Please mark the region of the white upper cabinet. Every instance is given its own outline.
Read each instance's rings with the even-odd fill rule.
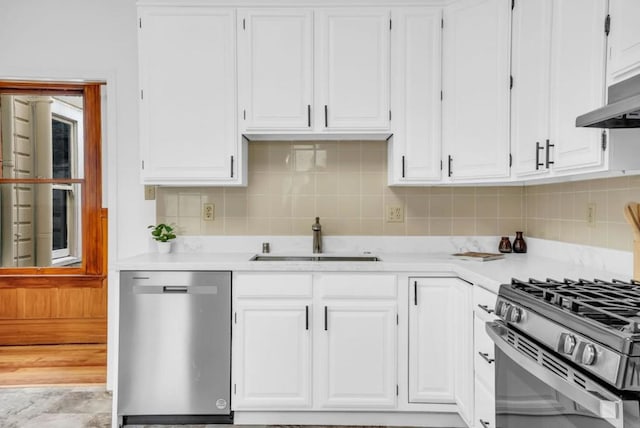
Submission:
[[[311,10],[303,9],[264,9],[238,10],[238,59],[240,114],[240,122],[242,130],[277,130],[282,129],[307,131],[311,129],[311,112],[313,101],[313,14]]]
[[[607,14],[607,0],[554,0],[552,16],[551,73],[550,134],[549,138],[554,145],[553,156],[553,170],[561,170],[600,166],[604,159],[602,150],[601,139],[602,130],[575,127],[576,116],[603,106],[605,99],[605,67],[606,37],[604,25]]]
[[[512,92],[512,144],[515,160],[515,174],[520,177],[538,174],[569,174],[586,168],[600,167],[603,163],[601,130],[575,127],[575,120],[577,116],[602,106],[604,101],[606,35],[604,28],[606,13],[606,0],[517,0],[513,13],[513,70],[514,86]]]
[[[640,2],[637,0],[610,0],[609,5],[612,26],[609,41],[609,63],[608,67],[609,83],[612,84],[636,75],[640,73]]]
[[[239,171],[236,108],[235,10],[210,7],[140,7],[139,42],[140,82],[140,137],[142,153],[142,178],[145,183],[170,184],[239,184],[242,171]]]
[[[444,171],[453,181],[494,180],[509,177],[509,166],[510,32],[511,2],[503,0],[459,0],[444,8],[443,61],[443,131]]]
[[[390,44],[390,10],[385,8],[363,8],[353,9],[316,9],[316,92],[318,96],[317,108],[314,116],[320,127],[329,130],[359,130],[372,131],[389,129],[389,66]]]
[[[391,71],[392,92],[391,99],[393,116],[391,122],[393,138],[390,142],[389,163],[391,184],[419,184],[439,181],[441,177],[441,83],[442,8],[398,8],[392,11],[392,19],[393,25],[391,35],[392,52]]]

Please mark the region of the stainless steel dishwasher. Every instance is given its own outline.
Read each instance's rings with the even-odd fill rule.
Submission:
[[[122,271],[120,275],[120,313],[119,358],[117,412],[120,426],[132,424],[232,423],[233,415],[230,409],[231,329],[231,272],[189,271]]]

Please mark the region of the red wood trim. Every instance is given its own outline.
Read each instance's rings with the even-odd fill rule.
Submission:
[[[16,320],[0,321],[0,345],[58,344],[71,343],[106,343],[107,335],[107,325],[106,318],[96,319],[51,319],[29,320]]]
[[[32,288],[57,288],[78,287],[99,288],[103,286],[106,275],[86,275],[81,274],[77,275],[50,275],[46,276],[22,275],[0,275],[0,289],[22,288],[27,287]]]

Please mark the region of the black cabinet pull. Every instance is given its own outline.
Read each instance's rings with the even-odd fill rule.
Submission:
[[[480,424],[484,427],[482,428],[488,428],[490,427],[490,423],[485,421],[481,419],[479,419]]]
[[[324,105],[324,111],[325,127],[328,127],[328,106],[326,105]]]
[[[544,164],[540,162],[540,150],[541,150],[545,149],[541,146],[539,142],[536,142],[536,161],[535,169],[539,171],[539,167],[544,166]]]
[[[548,138],[546,141],[546,158],[545,162],[546,164],[546,168],[549,168],[549,165],[554,164],[554,161],[550,161],[550,148],[555,146],[554,144],[550,144],[550,140]]]
[[[453,159],[451,155],[449,155],[448,158],[448,176],[451,177],[452,175],[452,163]]]
[[[233,178],[234,176],[234,157],[232,154],[230,161],[230,177]]]
[[[307,304],[305,307],[305,329],[308,330],[309,330],[309,307]]]
[[[494,359],[489,357],[487,353],[479,352],[478,353],[486,362],[490,364],[494,362],[496,360]]]
[[[402,170],[402,178],[405,178],[405,157],[403,154],[402,159],[402,166],[401,164]]]
[[[328,329],[328,319],[327,314],[328,310],[327,306],[324,306],[324,330],[327,331]]]
[[[307,109],[308,123],[308,127],[311,127],[311,106],[309,105],[308,104]]]
[[[477,306],[484,311],[489,314],[496,312],[492,309],[489,309],[487,305],[482,305],[478,304]]]
[[[417,281],[414,281],[414,305],[417,306],[418,304],[417,287]]]

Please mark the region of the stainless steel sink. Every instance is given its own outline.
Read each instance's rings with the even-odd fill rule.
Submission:
[[[352,256],[330,255],[305,256],[285,255],[269,255],[257,254],[250,259],[250,261],[301,261],[324,262],[372,262],[381,261],[377,256]]]

